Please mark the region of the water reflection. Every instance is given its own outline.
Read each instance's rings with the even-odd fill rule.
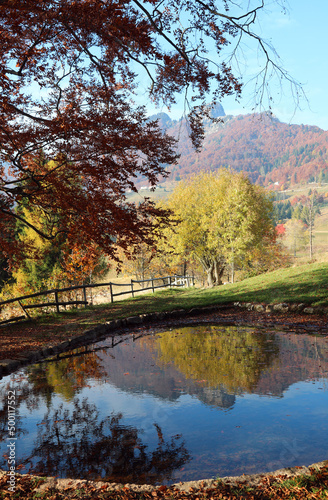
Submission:
[[[177,481],[263,471],[326,459],[328,444],[327,410],[328,404],[327,377],[328,371],[327,338],[291,332],[264,331],[260,329],[211,325],[200,325],[179,328],[171,331],[112,338],[53,360],[29,367],[0,381],[0,420],[0,450],[3,457],[0,467],[6,469],[6,391],[15,387],[17,408],[17,459],[23,472],[91,479],[105,479],[117,482],[161,483],[168,484]]]
[[[60,362],[56,362],[40,365],[33,365],[27,369],[28,377],[29,382],[34,385],[35,389],[47,395],[47,399],[50,403],[51,396],[54,392],[62,396],[65,401],[71,401],[78,392],[83,388],[88,386],[88,380],[91,378],[101,380],[105,373],[101,365],[100,359],[95,352],[90,351],[86,348],[79,348],[71,354],[61,355]]]
[[[188,461],[190,457],[180,436],[174,436],[166,442],[159,424],[154,424],[157,434],[158,442],[155,450],[150,452],[142,441],[138,429],[132,426],[122,425],[122,414],[113,414],[103,419],[99,419],[99,412],[94,404],[89,404],[86,399],[80,400],[75,397],[72,409],[65,409],[61,403],[55,411],[49,410],[39,424],[38,433],[32,453],[23,462],[24,468],[33,473],[75,478],[87,477],[94,480],[100,479],[118,482],[135,482],[148,483],[169,481],[173,471],[179,468]]]
[[[176,330],[174,335],[170,332],[165,332],[156,339],[156,348],[159,354],[159,362],[164,365],[173,363],[186,378],[200,382],[211,388],[224,387],[227,392],[232,393],[253,392],[259,381],[263,369],[269,368],[275,358],[279,357],[279,343],[274,334],[263,335],[261,332],[248,329],[236,329],[236,327],[228,327],[206,326],[199,330],[191,327]]]

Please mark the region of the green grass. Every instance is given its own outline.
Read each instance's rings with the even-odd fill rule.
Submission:
[[[328,306],[328,263],[315,263],[279,270],[242,281],[233,285],[227,285],[220,295],[220,301],[233,301],[254,302],[275,303],[281,302],[294,303],[302,303],[311,304],[317,306]]]
[[[236,302],[251,302],[267,304],[272,304],[282,302],[311,304],[315,306],[328,306],[328,263],[315,263],[285,269],[281,269],[236,283],[208,289],[190,288],[166,289],[148,294],[143,294],[134,298],[118,301],[111,304],[106,304],[73,310],[58,314],[49,314],[38,317],[30,322],[13,324],[6,327],[7,331],[20,337],[26,328],[42,331],[42,336],[46,340],[47,335],[59,337],[63,339],[69,336],[79,334],[88,329],[108,321],[146,313],[172,311],[178,309],[188,310],[194,308],[226,304]],[[38,338],[40,342],[40,334]]]
[[[311,469],[309,473],[296,476],[292,476],[284,480],[281,480],[273,485],[273,489],[276,489],[278,494],[283,491],[284,493],[284,498],[305,498],[324,499],[328,498],[328,472],[327,461],[326,464],[321,470]]]
[[[281,269],[239,282],[209,289],[190,288],[166,289],[154,293],[115,302],[111,304],[100,305],[85,309],[74,310],[65,314],[66,317],[73,316],[84,316],[88,310],[98,311],[100,315],[105,310],[107,315],[114,319],[126,317],[144,313],[170,311],[176,309],[189,309],[195,307],[203,307],[214,305],[225,304],[238,301],[244,302],[273,303],[285,302],[290,303],[304,303],[316,306],[328,306],[328,262],[318,264],[309,264],[285,269]],[[61,313],[57,318],[63,318]]]
[[[196,287],[192,288],[164,289],[153,294],[141,295],[132,299],[128,299],[105,305],[93,307],[101,310],[105,307],[115,319],[143,313],[169,311],[175,309],[188,309],[196,307],[225,304],[238,301],[245,302],[274,303],[284,302],[291,303],[303,303],[323,306],[328,304],[328,263],[298,266],[293,268],[283,269],[268,273],[233,284],[224,285],[219,287],[200,289]],[[81,314],[79,310],[70,314]]]

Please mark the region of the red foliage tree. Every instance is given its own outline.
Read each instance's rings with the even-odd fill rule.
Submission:
[[[233,54],[244,36],[259,43],[265,57],[263,76],[267,75],[269,67],[281,76],[287,76],[273,62],[263,41],[250,29],[265,1],[259,1],[258,6],[249,12],[241,11],[237,16],[229,13],[229,7],[236,8],[235,1],[222,0],[220,9],[213,1],[156,0],[0,0],[0,28],[1,34],[0,57],[0,229],[2,248],[10,254],[17,249],[17,243],[10,234],[16,221],[29,225],[16,208],[24,202],[36,206],[50,221],[43,229],[33,228],[46,238],[54,238],[63,233],[73,241],[93,241],[114,257],[113,240],[124,248],[135,241],[146,241],[159,217],[166,218],[166,212],[157,210],[148,199],[137,206],[126,202],[126,189],[135,189],[133,179],[142,174],[151,185],[155,185],[160,175],[165,175],[165,165],[173,163],[176,159],[174,140],[162,134],[156,123],[147,121],[144,108],[136,105],[132,98],[137,89],[137,71],[142,71],[149,83],[149,97],[156,103],[173,104],[178,94],[190,90],[194,104],[189,113],[190,134],[197,149],[203,136],[202,117],[207,111],[205,100],[209,92],[214,100],[235,92],[238,96],[242,87],[228,65],[216,59],[212,62],[206,53],[209,45],[219,54],[224,46],[235,40]]]
[[[275,228],[276,229],[276,233],[278,237],[281,237],[285,235],[286,231],[285,225],[281,223],[282,224],[277,224]]]

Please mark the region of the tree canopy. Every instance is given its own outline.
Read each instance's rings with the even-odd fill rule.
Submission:
[[[273,72],[281,78],[288,78],[286,72],[275,63],[266,44],[252,29],[265,5],[264,0],[259,0],[246,10],[230,0],[213,1],[157,0],[0,0],[0,27],[1,33],[0,64],[0,226],[2,249],[9,254],[19,249],[12,235],[17,220],[33,229],[45,238],[54,239],[60,234],[64,234],[74,241],[93,241],[114,258],[113,240],[123,248],[134,242],[147,240],[156,220],[166,219],[167,214],[157,210],[148,199],[137,205],[127,203],[125,193],[127,189],[135,190],[134,179],[142,175],[153,187],[161,175],[166,175],[165,166],[176,161],[174,140],[164,135],[155,122],[148,122],[144,107],[136,105],[139,77],[146,83],[146,93],[155,104],[173,105],[180,94],[184,94],[189,113],[190,134],[197,149],[203,136],[202,116],[209,111],[205,104],[209,96],[214,102],[229,94],[241,95],[241,81],[234,73],[230,64],[244,38],[255,41],[264,55],[264,64],[256,84],[257,101],[262,102],[267,90],[267,77]],[[16,210],[26,200],[52,221],[41,230]],[[231,43],[231,58],[227,61],[221,58],[221,51]]]

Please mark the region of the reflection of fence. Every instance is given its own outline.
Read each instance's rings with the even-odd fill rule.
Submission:
[[[110,302],[114,303],[114,297],[130,294],[133,298],[137,292],[150,290],[154,291],[159,288],[172,287],[190,286],[194,285],[194,277],[175,275],[157,278],[152,278],[144,280],[131,280],[130,283],[120,284],[111,282],[98,284],[80,285],[58,289],[54,289],[31,294],[15,298],[0,302],[0,310],[11,304],[18,304],[19,308],[23,311],[24,315],[13,317],[0,321],[0,325],[6,323],[23,319],[30,318],[28,310],[39,308],[55,308],[58,313],[61,312],[60,307],[74,306],[81,305],[88,306],[87,293],[87,289],[103,287],[107,287],[110,297]],[[45,295],[48,301],[39,303],[33,303],[35,299]],[[78,301],[77,294],[73,301],[70,293],[75,291],[76,295],[78,290],[82,293],[81,297]],[[114,293],[114,287],[128,287],[128,290],[116,293]],[[24,304],[24,301],[32,299],[32,303]],[[67,291],[69,296],[69,300],[67,300]],[[147,286],[141,286],[144,282]],[[66,293],[66,296],[61,296]]]

